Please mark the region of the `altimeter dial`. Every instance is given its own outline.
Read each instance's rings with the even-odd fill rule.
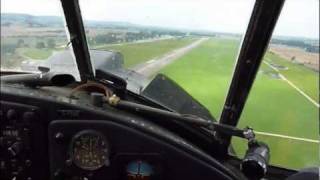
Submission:
[[[83,130],[85,131],[81,131],[74,136],[71,143],[71,148],[70,153],[72,160],[73,163],[80,168],[86,170],[96,170],[104,166],[109,164],[109,146],[107,141],[104,135],[101,133],[94,130]]]

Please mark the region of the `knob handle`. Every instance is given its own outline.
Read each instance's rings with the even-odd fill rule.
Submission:
[[[10,155],[15,156],[17,156],[21,151],[23,147],[21,142],[17,142],[13,143],[8,149],[8,153],[9,151]]]

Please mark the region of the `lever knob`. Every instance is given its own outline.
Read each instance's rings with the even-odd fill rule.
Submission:
[[[15,156],[17,156],[21,151],[23,147],[21,142],[17,142],[13,143],[8,149],[8,153],[9,151],[10,155]]]

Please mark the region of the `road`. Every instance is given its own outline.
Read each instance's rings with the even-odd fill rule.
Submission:
[[[153,75],[157,72],[159,71],[166,66],[179,58],[193,49],[198,46],[205,41],[209,39],[207,38],[202,38],[184,47],[177,49],[174,50],[158,58],[155,58],[148,61],[144,63],[139,64],[132,68],[129,68],[139,73],[145,75],[143,76],[149,77]]]
[[[131,42],[116,43],[112,44],[107,44],[95,46],[94,45],[93,49],[98,49],[105,48],[107,46],[121,46],[123,45],[138,44],[150,42],[154,42],[158,41],[165,40],[173,39],[175,37],[171,36],[164,36],[166,37],[155,38],[151,39],[139,40]]]

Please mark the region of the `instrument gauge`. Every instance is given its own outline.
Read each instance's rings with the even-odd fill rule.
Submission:
[[[97,131],[93,130],[83,130],[85,131],[81,131],[75,135],[72,139],[71,143],[70,154],[72,161],[75,165],[84,170],[89,170],[91,171],[96,170],[104,166],[104,165],[108,166],[109,164],[109,145],[104,135],[101,133]]]

